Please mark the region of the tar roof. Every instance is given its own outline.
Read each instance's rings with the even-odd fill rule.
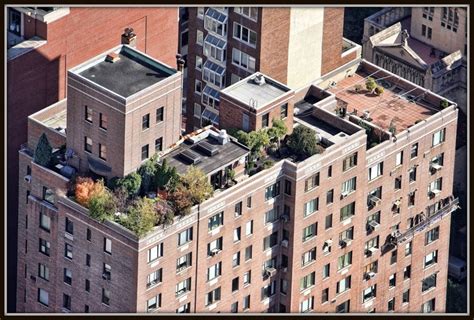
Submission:
[[[243,146],[231,140],[223,145],[218,142],[215,138],[209,136],[193,144],[188,140],[184,142],[171,152],[162,158],[167,160],[169,165],[176,168],[178,174],[184,174],[191,164],[180,155],[184,152],[188,154],[191,150],[190,156],[198,156],[201,161],[194,166],[201,169],[207,175],[216,171],[233,163],[249,153],[249,150]],[[204,152],[197,146],[203,142],[208,143],[212,146],[207,146],[218,150],[217,154],[210,156]]]
[[[97,84],[123,97],[128,97],[168,77],[176,72],[176,71],[134,50],[129,47],[123,46],[118,53],[120,60],[113,62],[105,61],[105,57],[78,71],[80,75]]]
[[[263,84],[259,84],[254,81],[256,75],[262,75],[258,73],[242,80],[231,86],[221,91],[223,93],[253,108],[258,109],[266,105],[272,101],[283,95],[291,89],[266,76],[263,76],[265,80]]]

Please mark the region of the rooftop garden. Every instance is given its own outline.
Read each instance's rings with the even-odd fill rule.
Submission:
[[[41,166],[45,167],[68,178],[72,177],[75,173],[76,169],[68,165],[68,160],[73,157],[73,153],[67,150],[66,145],[63,145],[59,148],[53,151],[53,149],[45,133],[40,136],[36,148],[33,154],[33,161]]]
[[[283,120],[273,120],[271,128],[263,128],[257,131],[245,132],[241,130],[233,129],[229,129],[229,133],[239,140],[238,141],[246,146],[251,150],[246,165],[246,171],[251,176],[265,169],[272,167],[275,161],[285,158],[291,158],[295,161],[301,161],[315,154],[321,153],[325,150],[318,140],[315,131],[305,126],[300,125],[295,128],[292,134],[287,135],[288,130]]]
[[[213,195],[213,189],[206,175],[198,168],[191,166],[184,175],[177,175],[175,168],[168,166],[166,159],[160,163],[156,154],[144,163],[138,170],[122,178],[111,178],[106,186],[102,179],[95,181],[89,177],[78,177],[71,183],[70,196],[77,202],[88,209],[91,217],[100,221],[110,220],[120,224],[135,233],[139,238],[145,235],[157,226],[164,226],[172,224],[175,217],[181,217],[190,214],[192,206],[203,202]]]

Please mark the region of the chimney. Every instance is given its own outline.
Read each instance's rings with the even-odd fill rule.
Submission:
[[[121,37],[121,43],[125,45],[129,45],[133,47],[136,47],[136,40],[137,36],[136,35],[133,31],[133,28],[125,28],[124,32]]]
[[[182,58],[181,54],[178,53],[176,56],[177,69],[178,71],[182,72],[184,68],[185,60],[183,59]]]

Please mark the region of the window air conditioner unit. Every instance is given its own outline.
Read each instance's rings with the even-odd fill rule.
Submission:
[[[218,248],[213,248],[210,252],[212,257],[213,256],[214,256],[218,254],[221,250]]]
[[[373,220],[369,222],[369,225],[372,230],[376,230],[380,225],[377,221]]]
[[[347,245],[347,241],[345,240],[340,240],[339,243],[340,248],[345,248]]]
[[[282,240],[281,242],[281,246],[284,247],[286,247],[287,248],[289,244],[288,240]]]
[[[433,172],[435,172],[441,169],[443,167],[440,164],[436,163],[431,163],[430,168]]]
[[[108,280],[112,279],[111,278],[111,277],[110,273],[105,273],[105,271],[102,275],[103,279]]]
[[[24,179],[27,183],[31,183],[31,175],[26,175],[24,178]]]
[[[374,205],[378,205],[381,201],[381,199],[380,199],[374,195],[370,195],[369,198],[369,199]]]
[[[368,278],[373,278],[376,274],[377,273],[371,271],[366,274],[370,277]]]
[[[348,191],[345,191],[341,193],[341,199],[346,197],[349,193]]]
[[[277,268],[271,267],[266,267],[265,270],[265,274],[269,277],[276,275],[277,270],[275,269]]]
[[[280,216],[280,218],[284,223],[285,221],[285,223],[289,221],[289,216],[286,214],[284,214]]]

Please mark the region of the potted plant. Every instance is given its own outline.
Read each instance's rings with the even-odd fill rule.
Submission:
[[[373,93],[373,92],[377,86],[377,85],[374,79],[370,77],[369,76],[366,82],[366,89],[372,93]]]
[[[442,109],[444,109],[448,107],[449,106],[449,102],[445,99],[443,99],[440,103],[441,110]]]
[[[354,89],[356,90],[354,91],[358,93],[362,91],[362,86],[360,84],[356,84],[358,85],[355,85]]]
[[[226,171],[227,181],[227,185],[229,186],[233,186],[235,183],[235,170],[227,168]]]
[[[379,96],[384,92],[384,88],[381,86],[377,86],[375,89],[375,94]]]

